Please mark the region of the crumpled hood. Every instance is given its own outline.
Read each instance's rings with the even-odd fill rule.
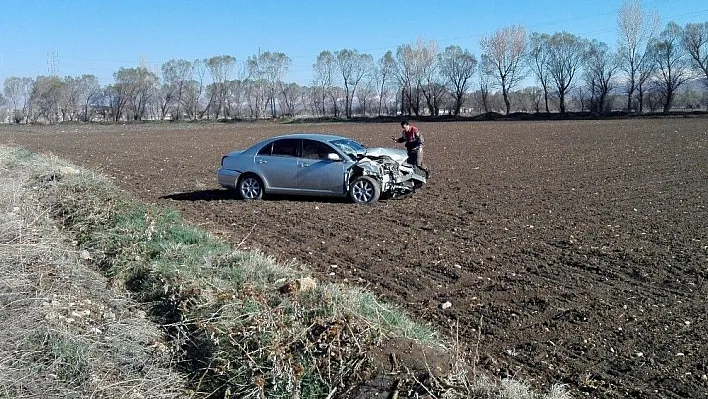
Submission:
[[[378,147],[368,148],[365,151],[358,154],[365,156],[369,158],[377,158],[383,156],[387,156],[391,158],[395,161],[399,163],[405,163],[406,159],[408,158],[407,153],[405,150],[391,148]]]

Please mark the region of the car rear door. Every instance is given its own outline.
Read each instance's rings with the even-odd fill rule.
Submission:
[[[328,160],[327,155],[333,153],[337,154],[336,150],[326,143],[315,140],[304,139],[302,142],[302,152],[298,160],[298,172],[297,177],[299,189],[305,193],[318,194],[343,194],[345,191],[344,187],[345,171],[346,166],[344,160]]]
[[[301,139],[280,139],[272,142],[265,146],[259,151],[254,159],[255,165],[264,179],[267,186],[271,192],[285,192],[297,190],[298,154]]]

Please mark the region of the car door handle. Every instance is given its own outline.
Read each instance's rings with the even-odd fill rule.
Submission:
[[[305,164],[303,163],[299,165],[302,167],[308,167],[311,165],[309,164]]]
[[[258,160],[258,163],[261,164],[267,163],[267,161],[265,160]]]

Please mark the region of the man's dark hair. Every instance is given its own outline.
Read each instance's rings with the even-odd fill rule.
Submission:
[[[402,122],[401,120],[401,125],[402,127],[409,124],[407,120],[403,120]]]

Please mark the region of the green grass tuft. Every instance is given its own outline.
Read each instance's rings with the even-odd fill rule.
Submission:
[[[89,377],[90,360],[93,356],[90,352],[90,348],[87,343],[82,342],[73,336],[61,334],[56,332],[49,332],[44,339],[44,345],[52,355],[56,370],[59,380],[70,385],[78,386]]]

